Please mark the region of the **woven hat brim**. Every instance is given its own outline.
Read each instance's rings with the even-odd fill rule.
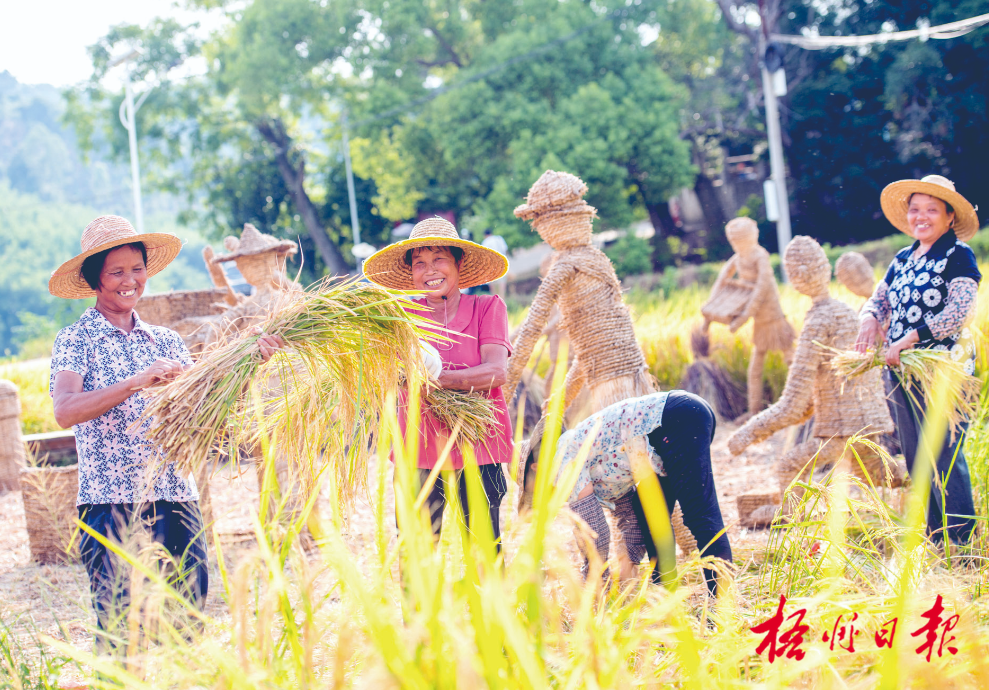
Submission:
[[[53,296],[70,299],[80,299],[96,296],[95,292],[86,282],[81,273],[82,264],[88,257],[103,251],[135,242],[144,242],[147,253],[147,274],[149,278],[160,272],[175,259],[182,247],[182,241],[176,236],[166,233],[143,233],[110,241],[80,254],[64,263],[52,273],[48,286],[50,292]]]
[[[297,253],[298,249],[297,245],[293,242],[287,240],[283,240],[271,246],[255,250],[243,251],[236,251],[228,254],[216,256],[212,259],[212,263],[220,263],[235,260],[242,257],[249,256],[254,256],[270,252],[276,252],[284,254],[293,254]]]
[[[910,179],[893,182],[886,186],[881,195],[881,206],[884,214],[894,227],[912,237],[907,220],[907,213],[910,196],[915,193],[922,193],[942,200],[951,205],[955,212],[954,233],[959,240],[966,241],[972,238],[980,228],[976,211],[972,204],[959,193],[933,183]]]
[[[551,205],[533,206],[526,203],[515,208],[513,212],[515,216],[522,220],[530,221],[537,217],[548,217],[556,214],[561,215],[581,213],[589,213],[596,218],[597,213],[597,209],[582,200],[561,205]]]
[[[504,277],[508,270],[508,259],[499,252],[470,241],[445,237],[423,237],[400,241],[378,251],[365,261],[363,271],[368,280],[387,288],[401,290],[415,290],[411,268],[404,261],[404,254],[411,249],[429,246],[456,246],[464,249],[464,256],[460,266],[459,288],[464,289],[489,283]]]

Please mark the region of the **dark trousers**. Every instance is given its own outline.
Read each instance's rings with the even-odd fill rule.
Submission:
[[[731,563],[733,554],[726,533],[713,479],[710,449],[716,426],[716,418],[709,404],[697,395],[683,391],[674,391],[669,394],[662,416],[662,425],[648,434],[649,442],[662,460],[666,476],[658,476],[668,510],[672,513],[676,501],[680,503],[684,523],[696,540],[702,556],[716,556]],[[674,569],[675,564],[659,564],[659,551],[650,532],[639,494],[636,490],[632,495],[632,507],[638,521],[648,555],[657,562],[652,574],[653,581],[660,582],[660,572]],[[704,572],[708,587],[712,594],[716,593],[717,584],[715,570],[705,568]]]
[[[139,546],[142,529],[151,540],[163,546],[177,564],[170,576],[170,583],[201,610],[205,607],[208,585],[208,559],[200,509],[197,502],[156,501],[148,504],[85,504],[78,507],[80,520],[98,534],[130,553]],[[80,543],[80,552],[90,580],[90,588],[98,625],[97,648],[100,653],[113,650],[126,628],[127,611],[130,601],[130,567],[91,535],[83,531]]]
[[[938,542],[943,538],[944,527],[942,516],[947,515],[947,530],[950,540],[955,543],[968,542],[975,525],[975,512],[969,470],[962,447],[968,424],[956,430],[953,443],[950,429],[946,434],[936,462],[936,474],[932,473],[927,518],[928,533]],[[886,381],[890,404],[898,438],[908,470],[912,476],[921,441],[921,435],[926,413],[926,402],[914,387],[909,395],[898,376],[894,372],[886,370]],[[944,501],[938,484],[938,476],[944,488]]]
[[[497,550],[501,550],[500,533],[500,506],[507,492],[507,480],[501,464],[487,464],[478,466],[482,486],[487,500],[488,513]],[[440,474],[430,491],[425,504],[430,514],[432,530],[435,535],[439,535],[442,527],[442,518],[446,500],[447,487],[443,474]],[[454,473],[460,503],[464,512],[465,524],[470,527],[470,507],[468,502],[466,477],[463,470],[459,470]],[[419,469],[420,486],[425,483],[430,473],[429,469]]]

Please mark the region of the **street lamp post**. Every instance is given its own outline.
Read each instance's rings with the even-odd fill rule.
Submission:
[[[135,102],[133,94],[132,82],[133,68],[127,70],[125,80],[125,96],[118,113],[121,123],[128,132],[135,219],[136,230],[140,233],[144,233],[139,163],[137,142],[136,114],[150,92],[150,88]],[[108,68],[131,61],[139,57],[141,53],[136,48],[127,53],[113,60],[108,64]]]
[[[779,253],[781,257],[792,236],[782,141],[781,129],[776,91],[773,82],[773,75],[766,63],[766,41],[764,33],[760,33],[759,47],[760,65],[766,114],[767,136],[769,146],[771,178],[775,186],[778,211],[776,224]]]

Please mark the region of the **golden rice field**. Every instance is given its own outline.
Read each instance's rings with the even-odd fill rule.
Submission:
[[[43,631],[28,637],[0,627],[0,687],[54,687],[62,665],[76,675],[103,674],[91,687],[166,688],[792,688],[989,688],[989,570],[985,517],[989,512],[989,405],[984,384],[980,407],[966,446],[981,519],[972,547],[944,554],[924,539],[923,482],[906,492],[880,494],[841,474],[791,499],[792,514],[757,549],[737,550],[729,584],[717,602],[703,597],[698,558],[681,559],[678,581],[666,588],[635,580],[601,591],[594,576],[582,581],[575,564],[569,521],[562,514],[573,478],[553,485],[548,462],[542,462],[532,513],[508,521],[502,556],[481,528],[472,540],[450,520],[437,547],[412,489],[411,460],[397,434],[394,414],[385,414],[378,429],[378,458],[371,466],[369,508],[374,523],[357,543],[348,530],[348,515],[331,502],[316,547],[305,552],[293,538],[309,515],[289,521],[253,516],[250,546],[233,552],[217,538],[218,575],[211,584],[223,599],[222,612],[185,612],[146,553],[127,557],[147,578],[136,598],[142,615],[132,626],[155,634],[131,645],[124,660],[98,659],[67,641],[69,632]],[[691,361],[690,332],[697,325],[705,291],[692,287],[667,295],[630,293],[637,331],[651,370],[664,387],[674,387]],[[46,367],[5,365],[0,376],[19,377],[27,421],[45,427]],[[712,329],[712,358],[743,381],[751,325],[734,335],[716,325]],[[810,301],[783,287],[783,307],[798,329]],[[982,284],[977,325],[989,333],[989,283]],[[778,393],[786,376],[782,361],[769,361],[769,383]],[[202,633],[191,633],[180,624],[186,614],[200,619]],[[323,472],[324,491],[336,496],[336,472]],[[469,469],[473,495],[482,490]],[[554,409],[552,427],[559,428],[560,409]],[[856,307],[861,300],[836,292]]]

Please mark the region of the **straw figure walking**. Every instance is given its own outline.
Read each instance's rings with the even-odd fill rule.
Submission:
[[[753,322],[753,346],[747,374],[748,412],[753,415],[763,407],[763,384],[762,379],[766,354],[773,349],[782,352],[786,362],[791,359],[795,332],[786,319],[781,307],[778,289],[769,259],[769,252],[758,244],[758,226],[751,218],[737,217],[726,224],[726,236],[735,253],[723,267],[701,312],[705,319],[705,332],[712,321],[727,324],[734,334],[751,318]]]
[[[635,336],[630,314],[622,299],[621,285],[607,256],[592,245],[592,221],[597,211],[582,199],[588,188],[581,179],[569,173],[546,170],[530,189],[525,203],[514,210],[516,216],[528,222],[555,251],[554,259],[515,338],[505,391],[510,398],[513,394],[536,343],[550,319],[554,306],[558,306],[574,357],[566,375],[564,409],[568,408],[585,386],[589,392],[589,409],[573,417],[576,421],[620,401],[653,393],[655,388]],[[696,543],[682,522],[682,513],[678,506],[673,521],[678,543],[686,554],[696,548]],[[524,451],[539,446],[549,400],[544,403],[544,416],[536,426]]]
[[[880,434],[891,431],[893,426],[884,398],[878,370],[844,381],[833,371],[830,362],[832,351],[825,348],[848,349],[854,344],[858,328],[857,314],[850,306],[829,296],[831,269],[824,251],[816,241],[806,236],[797,236],[787,247],[784,259],[785,269],[793,287],[813,299],[813,305],[806,315],[784,390],[778,402],[752,418],[729,438],[729,450],[736,456],[748,446],[767,438],[777,431],[791,425],[798,424],[815,414],[815,421],[812,438],[796,446],[781,458],[778,468],[780,488],[785,489],[808,469],[835,465],[842,460],[850,461],[854,472],[862,479],[866,478],[853,454],[846,449],[850,438],[857,435],[877,442]],[[884,468],[885,463],[872,445],[856,442],[854,449],[867,469],[873,485],[902,486],[903,473],[895,464]]]

